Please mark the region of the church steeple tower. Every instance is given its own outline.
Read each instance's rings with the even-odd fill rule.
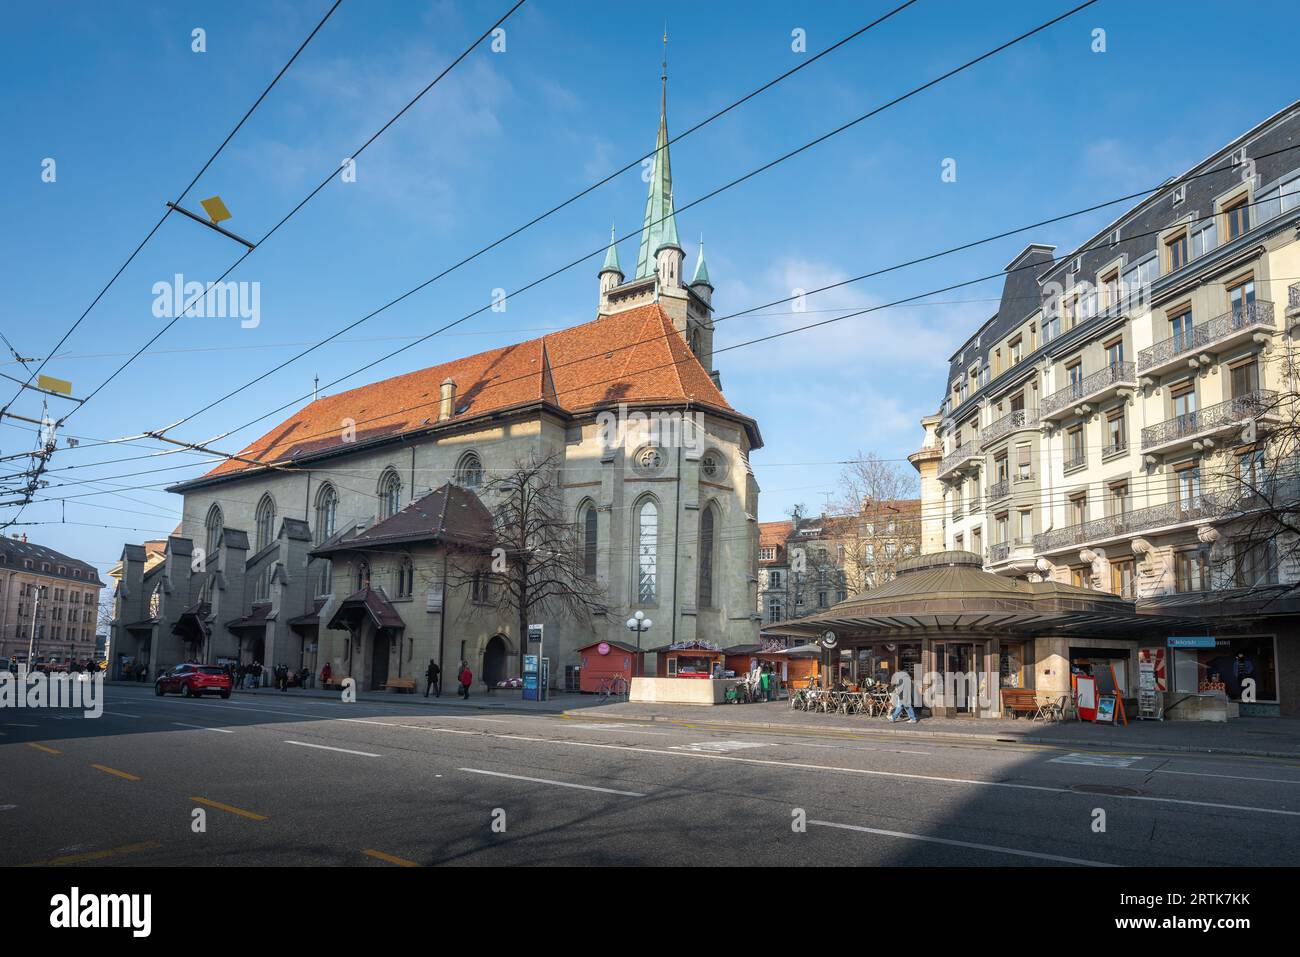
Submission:
[[[623,283],[624,274],[618,258],[615,227],[612,223],[610,242],[604,262],[599,274],[600,298],[600,306],[603,311],[608,306],[608,295],[610,291]]]
[[[673,202],[671,165],[669,153],[666,119],[667,49],[666,28],[663,36],[664,50],[661,78],[661,113],[640,241],[635,279],[648,278],[658,272],[660,286],[682,286],[681,265],[685,256],[678,239]]]

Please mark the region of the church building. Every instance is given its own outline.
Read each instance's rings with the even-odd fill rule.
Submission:
[[[642,647],[701,642],[721,648],[757,642],[758,489],[749,455],[762,445],[758,424],[727,402],[713,361],[713,291],[701,244],[689,278],[676,220],[667,130],[665,77],[657,140],[635,265],[626,275],[613,239],[601,268],[595,318],[554,333],[318,398],[206,474],[170,489],[184,497],[183,521],[156,560],[142,545],[126,545],[118,568],[112,665],[126,657],[147,664],[152,676],[181,662],[252,662],[352,676],[361,690],[377,690],[399,678],[422,677],[430,660],[438,661],[449,686],[460,661],[468,662],[478,686],[518,675],[525,644],[516,613],[501,607],[486,588],[450,572],[468,558],[488,564],[493,546],[493,481],[528,459],[552,459],[582,570],[600,600],[590,616],[557,615],[542,619],[552,687],[563,686],[567,669],[582,665],[579,650],[604,641],[634,642],[624,622],[639,610],[654,622]]]

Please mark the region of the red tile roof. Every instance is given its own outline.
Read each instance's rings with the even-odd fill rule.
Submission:
[[[791,521],[776,521],[774,522],[758,522],[760,534],[760,547],[784,546],[793,528]]]
[[[356,443],[427,429],[437,424],[441,382],[450,377],[457,385],[451,422],[546,401],[570,413],[587,412],[619,403],[692,402],[730,415],[745,423],[758,443],[757,426],[732,408],[656,302],[530,340],[391,378],[315,400],[239,452],[239,457],[270,464],[341,447],[344,419],[356,421]],[[197,481],[236,474],[254,467],[242,461],[226,460]]]

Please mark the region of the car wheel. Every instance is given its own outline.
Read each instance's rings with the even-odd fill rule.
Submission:
[[[199,696],[192,685],[187,682],[183,687],[183,692],[186,697],[191,698],[197,697]]]
[[[165,692],[161,682],[155,682],[155,692],[156,696],[163,696]]]
[[[221,699],[229,699],[231,696],[231,691],[225,690],[220,693]]]

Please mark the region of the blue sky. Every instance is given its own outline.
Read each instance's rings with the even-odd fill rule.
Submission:
[[[333,182],[229,278],[261,283],[261,324],[245,330],[236,319],[184,319],[70,421],[65,432],[91,442],[162,426],[191,412],[654,147],[664,14],[670,34],[669,130],[675,134],[798,63],[790,32],[801,27],[813,53],[880,15],[892,3],[625,3],[530,0],[508,23],[504,53],[481,48],[360,157],[356,183]],[[720,315],[1160,183],[1290,102],[1295,58],[1288,3],[1253,4],[1247,34],[1230,4],[1102,1],[1058,26],[679,216],[690,264],[703,232]],[[4,147],[0,152],[0,260],[5,264],[0,327],[23,355],[45,356],[328,7],[320,3],[71,2],[52,12],[14,3],[0,9]],[[720,355],[717,362],[729,401],[760,422],[767,446],[754,456],[764,519],[781,518],[796,501],[821,506],[843,459],[861,450],[900,460],[920,442],[918,419],[938,405],[948,356],[995,307],[1000,285],[992,283]],[[230,230],[257,239],[510,5],[506,2],[345,2],[193,191],[186,205],[219,193],[233,212]],[[924,0],[672,148],[678,206],[1067,9],[1072,3]],[[634,169],[533,229],[179,430],[179,437],[204,440],[311,392],[313,375],[327,382],[485,304],[496,286],[512,290],[603,244],[612,219],[625,234],[639,226],[645,187]],[[59,452],[51,478],[47,496],[118,491],[25,509],[29,538],[107,567],[127,542],[167,533],[179,515],[179,500],[159,487],[205,469],[199,456],[106,464],[149,449],[95,446]],[[239,255],[239,246],[173,215],[46,369],[85,395],[161,327],[151,310],[154,282],[216,278]],[[803,315],[784,306],[718,325],[716,347],[999,270],[1029,241],[1074,245],[1113,217],[1114,209],[809,299]],[[600,256],[334,389],[344,388],[593,319]],[[0,454],[30,448],[32,434],[0,425]],[[232,451],[271,427],[270,418],[219,443]],[[207,30],[207,53],[190,51],[192,28]],[[57,160],[57,182],[41,182],[44,158]],[[1106,30],[1106,53],[1092,52],[1093,29]],[[27,396],[13,410],[38,416],[39,401]],[[193,466],[139,477],[126,474],[188,462]],[[940,180],[944,159],[956,160],[956,182]],[[636,258],[634,240],[619,248],[625,267]],[[18,372],[6,353],[0,372]]]

